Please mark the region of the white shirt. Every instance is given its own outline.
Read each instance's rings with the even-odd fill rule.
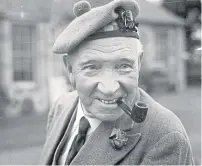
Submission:
[[[100,124],[101,122],[101,120],[94,118],[89,117],[85,112],[86,112],[84,108],[83,106],[82,108],[82,104],[80,100],[81,99],[79,99],[77,112],[75,121],[73,125],[72,130],[71,130],[69,139],[67,140],[68,144],[67,142],[64,153],[62,154],[59,160],[59,164],[62,165],[64,165],[70,148],[75,136],[78,134],[79,123],[81,118],[82,118],[84,115],[87,120],[88,120],[90,124],[90,128],[89,128],[87,133],[86,140],[87,140],[92,133],[92,131],[93,133]]]

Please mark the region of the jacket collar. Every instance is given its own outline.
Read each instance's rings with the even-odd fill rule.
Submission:
[[[54,153],[64,134],[69,125],[70,121],[73,116],[74,111],[77,106],[78,100],[78,96],[76,92],[72,92],[67,99],[67,101],[71,101],[72,102],[68,102],[68,104],[66,108],[62,110],[60,114],[58,116],[54,117],[52,124],[53,122],[53,124],[50,130],[50,132],[46,139],[46,140],[42,153],[40,160],[40,164],[43,165],[50,165],[53,161]],[[57,111],[56,109],[55,111]]]

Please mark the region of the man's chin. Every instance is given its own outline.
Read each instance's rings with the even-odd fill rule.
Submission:
[[[101,107],[97,105],[94,105],[94,107],[92,107],[89,109],[85,109],[84,114],[91,118],[95,118],[100,120],[103,121],[114,121],[118,119],[121,115],[123,115],[124,112],[117,106],[116,109],[109,108],[105,107]]]
[[[94,115],[94,117],[102,121],[114,121],[118,119],[122,114],[110,114],[104,113],[106,114],[100,114]]]

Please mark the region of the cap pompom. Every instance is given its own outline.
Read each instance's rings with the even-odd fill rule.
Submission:
[[[87,1],[80,1],[76,3],[73,8],[73,12],[76,17],[78,17],[83,14],[91,10],[91,4]]]

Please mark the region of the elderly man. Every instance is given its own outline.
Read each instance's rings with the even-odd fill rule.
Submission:
[[[133,0],[114,0],[108,4],[97,8],[91,9],[90,4],[86,1],[81,1],[75,4],[74,9],[75,18],[60,35],[57,39],[53,47],[54,52],[60,54],[65,54],[64,59],[70,81],[75,90],[68,93],[64,93],[57,101],[49,114],[47,138],[42,155],[40,164],[83,165],[112,165],[116,164],[127,165],[136,165],[143,164],[156,165],[160,164],[187,165],[193,164],[192,152],[189,140],[185,130],[179,119],[173,113],[156,102],[145,92],[138,87],[138,80],[143,52],[138,33],[137,26],[135,19],[139,12],[138,4]]]

